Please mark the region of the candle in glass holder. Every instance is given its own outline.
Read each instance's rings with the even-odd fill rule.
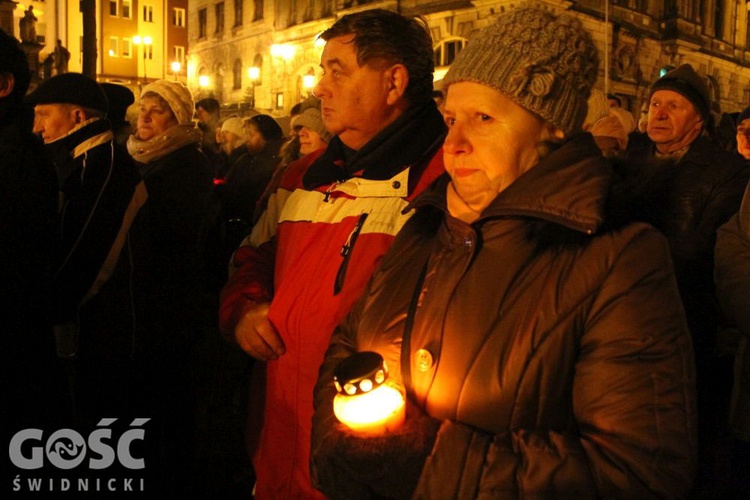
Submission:
[[[334,383],[338,393],[333,400],[334,415],[352,430],[365,435],[379,435],[398,429],[403,423],[405,416],[405,400],[403,388],[394,380],[389,377],[387,365],[380,354],[368,351],[356,353],[342,361],[336,369],[334,375]]]

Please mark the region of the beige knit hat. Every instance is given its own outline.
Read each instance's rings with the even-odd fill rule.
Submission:
[[[221,128],[222,132],[226,131],[230,132],[234,134],[238,137],[244,139],[245,135],[244,127],[244,123],[242,119],[238,116],[231,116],[224,121]]]
[[[154,92],[165,100],[176,117],[179,124],[188,124],[192,122],[195,107],[193,97],[190,91],[185,85],[180,82],[161,79],[153,82],[144,87],[141,93],[141,99],[147,92]]]
[[[583,130],[587,130],[591,128],[592,125],[601,119],[609,115],[610,107],[606,94],[601,90],[597,88],[592,88],[590,96],[587,102],[588,104],[588,110],[582,126]]]
[[[560,128],[567,134],[579,130],[587,113],[587,100],[598,74],[598,54],[591,37],[577,19],[564,15],[559,16],[536,7],[523,6],[498,16],[497,21],[469,40],[467,47],[460,52],[443,80],[444,89],[459,81],[471,81],[487,85],[505,94],[516,103]]]

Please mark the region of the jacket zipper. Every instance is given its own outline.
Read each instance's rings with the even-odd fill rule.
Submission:
[[[343,287],[345,277],[348,264],[352,250],[357,240],[359,234],[369,213],[362,213],[344,245],[341,247],[340,255],[344,258],[338,270],[334,285],[334,295],[338,295]]]

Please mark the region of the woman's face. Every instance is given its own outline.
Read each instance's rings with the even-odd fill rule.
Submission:
[[[487,207],[497,195],[538,162],[537,144],[549,136],[549,129],[542,120],[520,106],[500,92],[486,85],[465,81],[449,85],[445,103],[444,116],[449,131],[444,144],[444,160],[446,169],[458,194],[464,202],[478,213]]]
[[[326,146],[327,144],[317,132],[306,127],[302,127],[297,135],[299,135],[300,151],[302,155],[306,155]]]
[[[156,136],[161,134],[173,126],[179,123],[169,107],[156,97],[145,97],[141,100],[137,124],[137,135],[140,140],[148,140]]]
[[[257,126],[253,121],[246,121],[244,127],[246,134],[246,141],[247,149],[252,153],[258,153],[264,149],[266,142],[263,136]]]

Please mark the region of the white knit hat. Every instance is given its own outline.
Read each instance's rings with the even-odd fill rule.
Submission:
[[[141,93],[141,100],[146,93],[151,92],[155,93],[164,99],[168,104],[177,119],[179,124],[187,124],[191,123],[195,108],[193,96],[187,86],[180,82],[161,79],[153,82],[144,87]]]
[[[231,116],[224,121],[221,128],[221,132],[230,132],[241,138],[245,138],[244,124],[242,118],[235,116]]]

